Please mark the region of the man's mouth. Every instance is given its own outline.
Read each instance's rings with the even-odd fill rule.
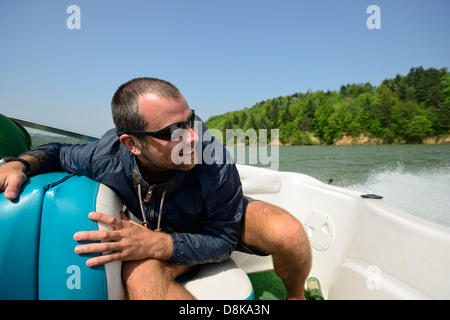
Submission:
[[[179,153],[179,156],[182,157],[186,156],[187,157],[193,157],[195,153],[195,151],[194,147],[191,147],[191,149],[189,151],[185,153],[184,150],[185,149],[181,149]]]

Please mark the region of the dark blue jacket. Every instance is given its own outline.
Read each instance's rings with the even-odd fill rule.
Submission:
[[[224,159],[210,164],[203,162],[188,171],[178,171],[167,183],[152,185],[146,182],[140,173],[135,156],[121,144],[114,130],[110,130],[98,141],[83,145],[73,145],[54,143],[41,146],[28,152],[40,160],[41,166],[40,172],[56,171],[61,170],[78,175],[83,175],[108,186],[117,192],[127,207],[139,220],[143,221],[140,207],[137,186],[141,183],[143,199],[149,188],[153,188],[151,202],[142,201],[147,221],[155,228],[158,219],[162,192],[166,190],[161,219],[162,230],[171,234],[174,245],[174,251],[170,261],[177,264],[190,265],[225,261],[236,247],[240,236],[241,220],[243,212],[243,194],[237,167],[232,163],[226,163],[225,158],[229,156],[222,144]],[[212,142],[202,141],[202,152]]]

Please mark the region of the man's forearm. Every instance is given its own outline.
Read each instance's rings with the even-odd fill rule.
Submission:
[[[34,174],[55,171],[61,170],[61,166],[59,158],[59,153],[61,148],[61,144],[57,143],[53,143],[45,145],[39,147],[28,151],[19,156],[21,158],[29,162],[31,171],[32,174]]]
[[[40,168],[40,164],[38,159],[28,154],[24,154],[19,157],[20,158],[26,161],[27,161],[30,167],[30,174],[36,173],[38,172]],[[23,169],[24,173],[26,171],[25,167],[22,163]]]

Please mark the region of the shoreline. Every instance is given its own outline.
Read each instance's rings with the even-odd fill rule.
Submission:
[[[450,144],[450,135],[428,137],[424,139],[420,142],[411,143],[404,141],[398,141],[391,143],[387,142],[387,140],[383,138],[372,138],[367,136],[361,133],[358,137],[344,135],[335,140],[332,144],[323,143],[316,137],[310,135],[311,143],[309,144],[292,144],[288,143],[284,144],[280,142],[278,146],[319,146],[323,145],[334,146],[373,145],[397,145],[420,144],[425,144],[432,145],[436,144],[440,145],[445,144]]]

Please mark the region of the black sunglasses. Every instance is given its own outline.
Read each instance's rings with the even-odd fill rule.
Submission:
[[[170,141],[172,137],[173,132],[178,129],[186,129],[186,125],[194,129],[195,116],[195,112],[193,109],[191,113],[186,121],[182,122],[178,122],[167,126],[157,131],[131,131],[125,130],[116,132],[119,137],[124,134],[137,135],[145,135],[149,136],[163,140],[167,140]]]

